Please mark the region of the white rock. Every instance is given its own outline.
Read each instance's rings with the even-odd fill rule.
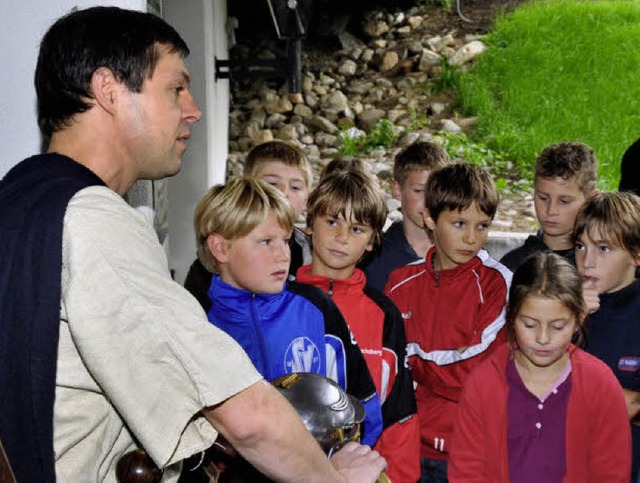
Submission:
[[[348,59],[342,63],[338,69],[338,72],[343,75],[348,76],[352,76],[356,74],[357,69],[357,65],[355,61]]]
[[[461,128],[453,121],[449,119],[442,119],[440,129],[443,131],[448,132],[452,132],[454,133],[461,132]]]
[[[458,49],[451,57],[449,61],[451,65],[463,65],[477,58],[482,53],[487,50],[487,46],[482,42],[478,40],[473,41],[468,43]]]
[[[437,53],[429,49],[423,49],[419,62],[419,66],[418,67],[420,71],[424,72],[428,71],[431,67],[439,65],[441,63],[442,57]]]

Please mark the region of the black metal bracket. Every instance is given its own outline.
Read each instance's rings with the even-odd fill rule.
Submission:
[[[233,61],[229,59],[220,59],[214,56],[214,64],[215,80],[234,78],[238,79],[273,78],[285,78],[288,83],[290,93],[301,93],[301,50],[302,40],[307,32],[296,1],[292,0],[267,0],[278,39],[286,41],[286,60],[268,59],[254,59],[247,61]]]

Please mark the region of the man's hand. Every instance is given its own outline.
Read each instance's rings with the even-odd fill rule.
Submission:
[[[600,307],[599,295],[595,287],[595,281],[592,279],[586,279],[583,284],[583,298],[585,303],[587,314],[591,314],[598,311]]]
[[[373,451],[370,447],[350,442],[332,456],[330,461],[347,482],[367,482],[374,483],[386,468],[386,461],[381,457],[377,451]]]

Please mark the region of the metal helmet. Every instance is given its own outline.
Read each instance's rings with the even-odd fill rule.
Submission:
[[[277,378],[271,382],[296,410],[307,428],[312,434],[326,453],[330,455],[349,441],[359,442],[360,436],[360,425],[364,419],[365,413],[364,407],[361,402],[354,397],[346,394],[336,382],[324,376],[311,373],[293,373]]]

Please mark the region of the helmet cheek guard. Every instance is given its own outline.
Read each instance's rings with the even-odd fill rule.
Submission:
[[[365,415],[364,405],[354,397],[346,394],[336,382],[324,376],[311,373],[293,373],[277,378],[271,382],[276,388],[288,401],[299,414],[304,424],[327,454],[331,455],[349,441],[360,442],[360,427]]]

